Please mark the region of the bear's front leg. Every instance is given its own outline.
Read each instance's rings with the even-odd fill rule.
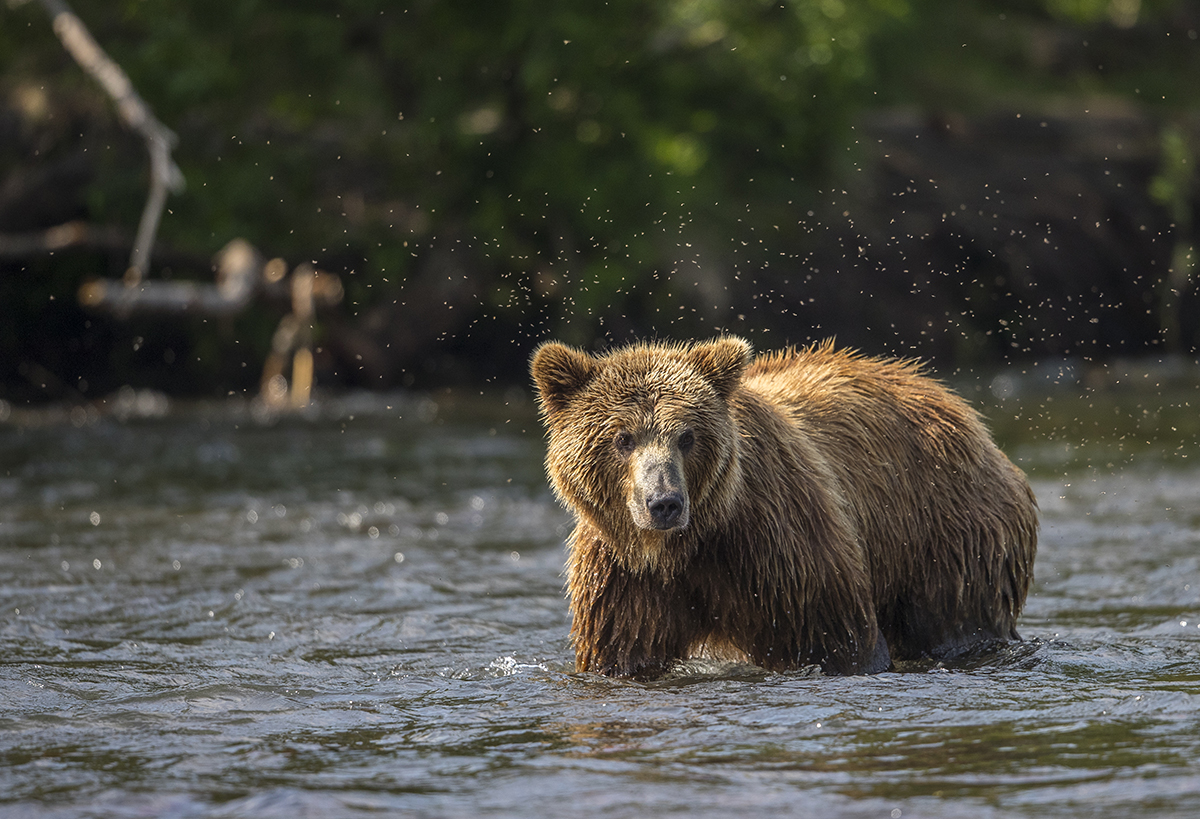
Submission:
[[[882,673],[891,669],[892,663],[889,647],[885,637],[875,621],[873,611],[868,609],[858,617],[828,624],[821,627],[823,638],[811,657],[821,666],[823,673],[831,675],[853,675]]]
[[[876,629],[875,634],[874,644],[850,663],[840,666],[828,662],[822,667],[823,673],[837,675],[876,674],[885,672],[893,668],[888,644],[882,632]]]
[[[689,604],[676,583],[666,583],[652,575],[631,573],[612,560],[606,547],[598,540],[581,549],[575,548],[568,566],[568,582],[573,620],[571,634],[576,657],[576,671],[649,680],[664,673],[673,663],[686,658],[692,635],[684,624]]]

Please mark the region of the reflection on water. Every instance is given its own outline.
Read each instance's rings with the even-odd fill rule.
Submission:
[[[544,487],[541,434],[528,401],[357,397],[323,403],[301,418],[268,419],[236,404],[171,407],[134,395],[110,410],[25,412],[8,406],[0,435],[0,813],[6,816],[559,816],[566,812],[608,815],[989,816],[1200,816],[1200,472],[1194,390],[1125,392],[1023,391],[988,381],[991,417],[1009,451],[1031,472],[1043,511],[1042,550],[1022,629],[1028,641],[953,668],[928,665],[870,678],[830,679],[810,671],[775,675],[747,666],[692,662],[653,684],[573,674],[560,566],[568,521]]]

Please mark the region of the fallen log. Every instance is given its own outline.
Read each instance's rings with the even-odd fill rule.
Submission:
[[[124,319],[133,314],[162,315],[195,315],[209,317],[232,316],[242,311],[257,298],[269,303],[290,306],[295,302],[291,286],[286,281],[288,264],[282,259],[274,258],[264,262],[261,254],[247,241],[235,238],[215,256],[216,283],[212,284],[190,281],[143,280],[135,284],[109,279],[96,279],[85,282],[78,291],[79,301],[84,307]],[[314,309],[334,306],[343,299],[343,287],[337,275],[300,265],[292,275],[305,271],[304,275],[310,276]]]
[[[302,262],[288,275],[286,261],[277,257],[264,262],[262,255],[248,241],[236,238],[219,251],[215,260],[216,284],[187,281],[142,280],[136,283],[106,279],[91,280],[80,287],[78,299],[85,308],[105,312],[123,320],[134,314],[227,317],[240,313],[256,301],[284,303],[291,307],[276,329],[260,382],[260,400],[271,410],[302,408],[309,403],[314,382],[314,365],[312,349],[312,326],[319,308],[333,307],[342,301],[344,290],[339,277]]]

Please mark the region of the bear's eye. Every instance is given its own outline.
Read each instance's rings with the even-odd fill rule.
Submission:
[[[695,437],[694,432],[690,429],[686,429],[678,436],[678,445],[681,451],[686,452],[694,446],[695,442]]]
[[[635,447],[635,443],[633,435],[627,432],[620,432],[615,436],[614,443],[617,450],[623,454],[631,453]]]

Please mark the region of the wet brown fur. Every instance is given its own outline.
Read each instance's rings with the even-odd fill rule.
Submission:
[[[952,657],[985,642],[1018,638],[1015,626],[1031,580],[1037,535],[1036,502],[1024,476],[996,447],[974,410],[912,363],[864,357],[826,344],[757,356],[743,340],[729,337],[701,344],[639,344],[594,357],[553,342],[538,348],[531,367],[549,434],[547,468],[553,489],[578,519],[568,544],[567,580],[577,669],[621,676],[655,676],[678,660],[705,654],[743,658],[779,671],[815,663],[831,674],[881,672],[894,660]],[[630,465],[643,454],[651,462],[678,465],[690,511],[685,525],[665,531],[638,525],[628,505],[642,473]],[[690,429],[696,441],[686,450],[680,442]]]

